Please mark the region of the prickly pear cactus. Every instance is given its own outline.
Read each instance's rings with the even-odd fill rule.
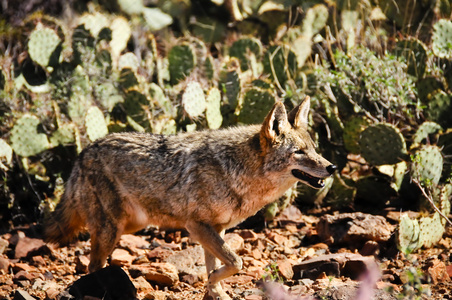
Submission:
[[[221,127],[223,120],[223,119],[220,108],[221,108],[221,92],[215,87],[213,87],[213,88],[209,90],[206,100],[206,117],[207,123],[210,129],[217,129]]]
[[[298,65],[298,67],[302,67],[305,63],[306,59],[311,55],[312,47],[313,42],[312,41],[313,37],[322,29],[324,28],[328,19],[328,10],[326,6],[322,4],[318,4],[308,9],[302,24],[301,32],[297,38],[291,43],[291,45],[295,52]]]
[[[438,124],[434,122],[432,122],[426,121],[420,125],[413,137],[413,143],[411,147],[412,148],[419,147],[423,141],[429,137],[429,135],[437,133],[442,130],[442,127]]]
[[[369,124],[369,120],[363,117],[355,116],[357,117],[352,117],[345,123],[343,131],[343,137],[344,145],[347,151],[351,153],[358,154],[360,153],[359,138],[362,132]]]
[[[150,102],[145,94],[137,90],[130,90],[126,95],[124,103],[122,105],[127,115],[127,120],[130,125],[137,131],[141,132],[150,130],[149,111]]]
[[[0,168],[4,170],[8,169],[7,168],[3,163],[6,163],[7,166],[11,165],[12,161],[12,158],[13,150],[9,144],[5,141],[2,139],[0,139]]]
[[[429,145],[424,145],[414,153],[413,160],[411,167],[411,176],[428,185],[434,184],[436,186],[440,180],[443,166],[443,158],[440,150],[437,146]]]
[[[193,119],[200,117],[206,109],[206,99],[203,90],[201,86],[198,82],[190,81],[192,82],[188,82],[187,86],[182,96],[182,106],[184,110],[189,117]]]
[[[26,114],[17,120],[17,121],[11,131],[10,141],[14,152],[21,156],[26,157],[32,156],[38,154],[43,151],[48,149],[50,145],[46,135],[43,133],[39,133],[37,128],[40,123],[39,119],[35,115]]]
[[[234,42],[229,50],[229,54],[231,57],[235,57],[239,59],[240,63],[241,70],[244,71],[248,70],[253,57],[258,60],[262,56],[263,50],[262,43],[257,39],[253,37],[244,37]]]
[[[126,48],[128,40],[130,39],[132,31],[128,21],[123,17],[116,17],[111,23],[109,27],[112,31],[111,36],[111,40],[109,43],[111,50],[111,54],[115,62],[119,57],[121,52]]]
[[[51,135],[50,139],[50,143],[51,147],[56,147],[59,145],[66,145],[70,144],[75,143],[75,134],[76,128],[74,124],[63,124]]]
[[[191,45],[187,43],[182,43],[181,45],[177,45],[171,48],[168,54],[169,70],[171,84],[176,84],[190,75],[191,72],[194,68],[197,60],[196,56],[195,51]]]
[[[97,106],[93,106],[88,109],[87,114],[85,118],[85,125],[86,131],[90,141],[94,141],[99,138],[103,137],[108,134],[108,130],[106,122],[103,113]]]
[[[398,249],[403,253],[408,254],[419,248],[421,246],[420,241],[420,228],[418,220],[412,219],[406,214],[402,214],[400,218],[399,225],[397,230],[397,234],[396,236]]]
[[[406,146],[404,138],[398,129],[393,125],[385,123],[380,123],[368,127],[362,132],[359,141],[362,156],[366,159],[367,162],[373,165],[395,164],[401,161],[406,154]]]
[[[439,91],[434,93],[431,98],[425,111],[426,116],[428,120],[434,121],[446,128],[450,127],[452,124],[452,117],[451,119],[452,111],[452,94],[447,94],[443,91]]]
[[[441,90],[444,90],[444,85],[441,80],[434,76],[426,76],[417,82],[418,97],[422,102],[422,103],[427,105],[430,100],[432,96],[432,95]]]
[[[162,108],[164,113],[168,116],[174,116],[175,112],[174,113],[173,105],[166,95],[165,96],[164,92],[161,87],[154,83],[149,84],[149,92],[152,99],[155,102],[156,106]]]
[[[286,191],[283,196],[282,196],[276,201],[270,204],[263,208],[263,214],[266,221],[270,221],[272,220],[280,213],[292,203],[293,203],[298,194],[297,189],[297,184],[295,184],[295,185]]]
[[[395,50],[397,56],[402,56],[406,59],[408,67],[407,72],[410,74],[419,78],[422,78],[425,72],[427,59],[427,48],[424,43],[415,38],[410,37],[410,38],[403,40],[397,42]]]
[[[444,235],[445,228],[442,222],[441,217],[439,213],[435,212],[432,216],[426,217],[422,217],[419,221],[420,233],[419,238],[419,242],[420,246],[427,248],[431,247],[441,240],[443,233]]]
[[[28,52],[32,60],[41,66],[45,68],[50,65],[55,65],[59,60],[59,52],[57,48],[58,46],[62,42],[57,33],[53,29],[43,26],[42,23],[38,23],[35,30],[30,33],[28,44]]]
[[[325,199],[325,203],[332,206],[336,208],[341,208],[350,206],[353,202],[355,198],[357,192],[356,188],[346,183],[341,177],[337,171],[333,176],[334,180],[329,191]]]
[[[287,45],[281,44],[283,45],[274,45],[269,47],[266,52],[264,56],[263,64],[265,73],[269,74],[271,79],[277,82],[283,88],[288,79],[294,79],[297,68],[297,59],[295,54]]]
[[[238,119],[239,122],[247,124],[261,124],[267,114],[271,109],[275,102],[275,98],[270,91],[254,87],[246,91],[243,96],[243,102]]]
[[[241,90],[241,83],[239,70],[235,69],[227,70],[224,76],[223,85],[225,92],[226,97],[230,111],[234,111],[239,101],[239,98]]]
[[[94,86],[94,91],[96,99],[102,106],[104,108],[109,112],[111,112],[117,103],[123,102],[124,100],[122,96],[119,92],[116,86],[111,82],[106,82],[101,84]]]
[[[452,21],[444,19],[441,19],[433,26],[434,30],[432,38],[432,45],[433,53],[440,58],[452,59]]]

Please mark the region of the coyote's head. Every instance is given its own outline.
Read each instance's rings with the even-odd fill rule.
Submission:
[[[328,177],[336,170],[336,166],[315,152],[315,145],[308,132],[308,117],[310,106],[310,98],[306,97],[303,101],[288,114],[282,102],[276,103],[263,122],[260,134],[260,140],[261,148],[265,157],[266,165],[271,169],[289,173],[298,180],[307,184],[315,188],[322,188],[324,185],[324,178]]]

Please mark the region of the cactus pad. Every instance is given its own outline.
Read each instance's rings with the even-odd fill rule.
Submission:
[[[174,111],[172,103],[164,93],[164,91],[157,84],[153,83],[152,82],[149,86],[149,92],[151,97],[158,107],[162,108],[164,113],[168,116],[172,116],[174,115]]]
[[[288,46],[284,45],[274,45],[269,47],[264,57],[263,64],[265,73],[269,74],[271,79],[277,81],[283,87],[288,79],[294,78],[297,68],[297,59],[295,54]]]
[[[425,72],[427,59],[427,50],[426,46],[422,42],[415,38],[409,38],[397,42],[395,50],[397,55],[405,57],[408,67],[407,72],[411,75],[422,78]]]
[[[381,123],[367,127],[361,134],[359,141],[362,156],[366,159],[366,161],[373,165],[395,164],[401,161],[404,157],[406,153],[406,147],[404,138],[398,129],[392,125],[385,123]]]
[[[7,165],[11,165],[12,161],[12,156],[13,150],[9,144],[5,141],[2,139],[0,139],[0,168],[4,169],[5,168],[3,164],[3,162],[6,162]]]
[[[452,21],[444,19],[441,19],[433,26],[434,30],[432,38],[432,45],[433,53],[440,58],[452,59]]]
[[[446,229],[442,223],[441,216],[436,211],[433,216],[427,217],[422,217],[419,221],[420,232],[419,239],[420,246],[427,248],[431,247],[441,240],[443,234]]]
[[[53,53],[59,48],[57,48],[61,41],[59,37],[56,32],[52,29],[44,26],[39,22],[36,29],[30,34],[28,44],[28,52],[32,60],[41,66],[45,68],[50,65],[54,65],[58,62],[58,58],[56,61],[52,61],[53,57],[59,58],[59,53]]]
[[[148,110],[150,103],[146,95],[136,90],[130,90],[126,95],[125,100],[123,104],[124,109],[127,115],[127,119],[130,125],[137,131],[142,131],[149,130],[150,126]]]
[[[187,114],[190,118],[197,118],[201,116],[206,109],[206,101],[205,97],[204,92],[200,84],[193,81],[188,83],[186,88],[182,96],[182,106]]]
[[[243,104],[238,118],[239,122],[247,124],[261,124],[267,114],[271,109],[275,102],[275,98],[270,91],[254,87],[246,91],[243,96]]]
[[[434,122],[430,122],[426,121],[420,125],[413,137],[413,143],[411,147],[411,148],[418,147],[423,141],[429,137],[429,135],[437,133],[442,130],[442,127],[438,124]]]
[[[75,132],[76,128],[74,124],[64,124],[58,128],[51,136],[50,139],[50,143],[52,147],[56,147],[59,145],[65,145],[75,143]]]
[[[443,91],[439,91],[434,93],[428,103],[428,107],[425,109],[425,113],[428,120],[434,121],[446,128],[450,127],[452,125],[452,121],[451,117],[452,113],[452,94],[447,94]]]
[[[253,37],[246,37],[238,40],[234,42],[229,51],[229,56],[235,57],[239,59],[240,63],[241,70],[245,71],[249,69],[250,59],[251,55],[258,59],[262,56],[262,43],[257,39]]]
[[[196,56],[195,51],[191,45],[187,43],[183,43],[183,44],[172,47],[168,55],[169,69],[171,84],[176,84],[187,77],[191,72],[194,68],[196,63]]]
[[[359,138],[363,130],[369,125],[369,121],[365,118],[356,116],[357,117],[352,117],[345,123],[343,131],[343,137],[344,145],[347,151],[351,153],[358,154],[360,153]]]
[[[86,131],[90,141],[94,141],[99,138],[103,137],[108,134],[108,130],[106,122],[103,114],[101,110],[96,106],[91,106],[88,110],[87,114],[85,118],[85,123]]]
[[[420,247],[420,228],[418,220],[412,219],[406,214],[402,214],[400,218],[399,224],[397,232],[397,245],[400,251],[406,254],[408,254],[412,252]]]
[[[429,145],[424,145],[419,149],[415,152],[413,161],[411,167],[411,173],[412,177],[417,179],[425,183],[432,183],[435,185],[437,185],[440,179],[442,171],[443,165],[443,158],[440,150],[437,146]]]
[[[222,125],[223,119],[220,108],[221,104],[221,92],[215,87],[211,89],[210,89],[207,96],[206,101],[206,117],[207,123],[210,129],[218,129]]]
[[[26,114],[17,120],[17,121],[11,131],[10,139],[13,150],[20,156],[27,157],[35,155],[49,148],[49,142],[46,135],[43,133],[38,133],[37,127],[40,123],[39,119],[33,115]]]

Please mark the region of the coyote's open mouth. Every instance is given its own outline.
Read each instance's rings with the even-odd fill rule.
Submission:
[[[294,176],[298,179],[306,183],[312,187],[315,188],[320,189],[318,188],[323,188],[325,185],[323,178],[320,178],[312,176],[304,172],[297,169],[293,169],[292,172],[293,176]]]

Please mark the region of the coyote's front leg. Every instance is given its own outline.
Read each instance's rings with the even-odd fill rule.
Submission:
[[[190,222],[190,224],[187,224],[187,229],[193,238],[199,241],[204,248],[206,261],[206,266],[208,275],[207,292],[215,300],[226,300],[231,299],[222,289],[220,281],[238,272],[242,267],[242,261],[240,257],[230,249],[221,236],[212,226],[206,224],[194,222]],[[217,258],[225,265],[217,269],[216,258]]]

